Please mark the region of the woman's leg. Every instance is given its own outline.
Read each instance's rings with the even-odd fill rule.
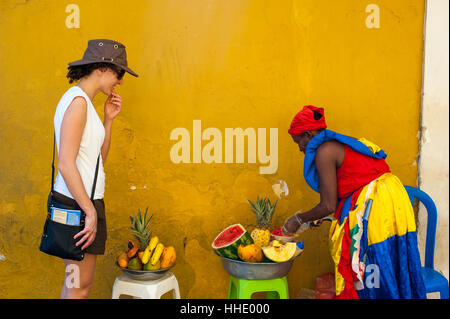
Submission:
[[[91,289],[93,285],[96,262],[96,255],[86,253],[82,261],[64,260],[65,266],[65,277],[63,286],[61,292],[60,299],[83,299],[87,298]]]

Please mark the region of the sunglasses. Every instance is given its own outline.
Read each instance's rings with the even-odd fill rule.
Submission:
[[[126,71],[120,68],[112,67],[113,66],[109,67],[116,75],[117,79],[120,80],[122,79]]]

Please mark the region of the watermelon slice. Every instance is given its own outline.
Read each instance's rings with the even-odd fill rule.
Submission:
[[[236,224],[228,227],[219,234],[212,243],[212,247],[216,252],[220,256],[232,259],[239,259],[238,252],[238,248],[241,243],[245,246],[253,243],[253,240],[250,235],[246,230],[241,224]]]

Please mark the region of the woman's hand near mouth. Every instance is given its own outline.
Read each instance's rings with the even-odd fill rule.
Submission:
[[[113,88],[110,96],[108,96],[107,100],[106,100],[104,109],[105,117],[105,121],[112,120],[121,112],[122,106],[122,99],[120,95],[116,93]]]

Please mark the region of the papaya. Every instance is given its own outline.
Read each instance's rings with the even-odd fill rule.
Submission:
[[[127,268],[129,260],[126,252],[124,252],[120,254],[117,259],[119,266],[123,268]]]
[[[176,254],[175,250],[173,246],[169,246],[164,248],[160,258],[161,266],[162,270],[163,269],[167,268],[172,267],[176,260]]]
[[[128,247],[129,249],[127,255],[129,259],[133,258],[135,256],[139,249],[139,247],[133,240],[129,240],[128,243]]]
[[[258,245],[254,244],[250,244],[245,246],[241,244],[240,244],[238,248],[238,254],[240,259],[246,262],[251,262],[253,263],[257,262],[261,262],[264,258],[262,249]]]

